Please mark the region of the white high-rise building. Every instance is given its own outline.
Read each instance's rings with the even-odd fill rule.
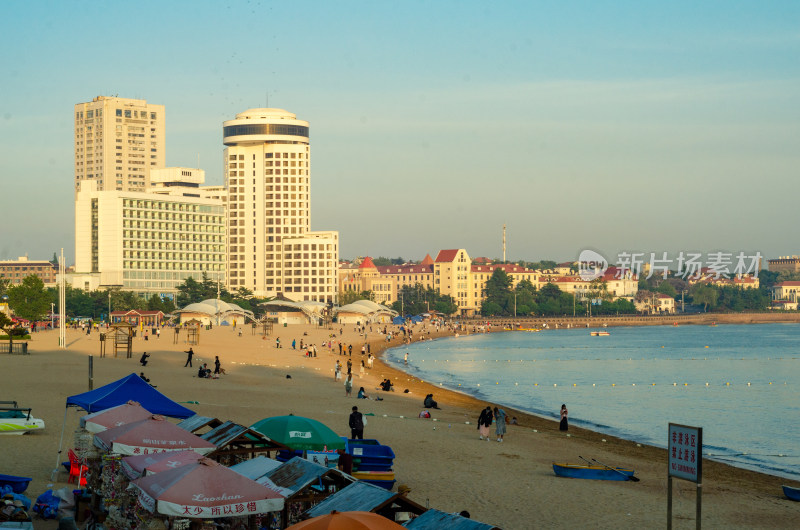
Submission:
[[[90,102],[76,104],[74,113],[75,127],[74,145],[75,151],[75,194],[85,187],[85,181],[93,181],[97,184],[91,188],[100,191],[145,191],[149,185],[149,171],[154,168],[163,168],[165,164],[165,109],[163,105],[148,104],[145,100],[130,99],[117,97],[98,96]]]
[[[172,193],[117,191],[99,191],[92,189],[94,182],[88,182],[77,195],[75,203],[75,248],[76,262],[72,282],[73,286],[89,290],[103,288],[117,287],[148,298],[153,295],[171,296],[177,293],[177,287],[190,277],[200,282],[204,275],[213,281],[225,282],[226,245],[225,240],[225,215],[223,201],[196,196],[197,188],[185,187],[182,194],[180,186],[169,187]]]
[[[294,301],[309,300],[335,303],[337,295],[338,232],[310,232],[310,162],[309,123],[282,109],[260,108],[238,113],[235,120],[224,121],[224,180],[228,193],[228,286],[231,291],[246,288],[258,296],[283,296]]]

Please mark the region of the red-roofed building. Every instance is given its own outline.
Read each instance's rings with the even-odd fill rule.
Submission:
[[[485,258],[479,263],[473,263],[465,249],[441,250],[434,261],[429,254],[418,264],[375,266],[370,258],[365,258],[358,263],[349,264],[345,263],[339,264],[340,291],[372,291],[374,302],[389,304],[395,302],[404,286],[412,287],[419,285],[424,289],[433,289],[442,294],[451,296],[459,308],[459,315],[471,315],[478,312],[483,301],[485,284],[496,269],[502,269],[511,277],[513,287],[523,280],[529,280],[534,286],[537,284],[535,271],[513,264],[492,264]]]
[[[777,284],[773,287],[773,301],[798,302],[800,297],[800,281],[785,281]]]

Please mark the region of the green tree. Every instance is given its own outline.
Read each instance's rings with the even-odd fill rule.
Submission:
[[[44,287],[43,281],[37,276],[31,275],[26,277],[20,285],[8,288],[9,304],[15,314],[20,317],[28,320],[33,321],[43,318],[51,307],[51,297]]]
[[[485,312],[483,308],[481,310],[482,314],[491,315],[497,315],[501,314],[508,315],[513,313],[514,299],[512,289],[513,279],[503,270],[497,267],[491,276],[487,281],[484,288],[484,293],[485,298],[481,305],[487,305],[489,312]],[[496,306],[500,308],[499,313],[496,309]]]
[[[11,282],[9,279],[4,278],[0,278],[0,296],[6,294],[8,289],[10,288]]]
[[[354,302],[360,300],[372,300],[374,294],[370,291],[364,291],[360,292],[354,291],[345,291],[339,293],[339,304],[343,306]]]
[[[10,345],[13,345],[13,332],[12,334],[13,327],[13,323],[11,319],[7,316],[5,312],[0,312],[0,331],[3,331],[8,337]],[[11,352],[11,346],[8,351]]]
[[[703,305],[705,311],[707,312],[710,307],[713,310],[716,306],[719,294],[715,288],[706,284],[698,283],[691,289],[690,293],[692,297],[693,303]]]
[[[656,289],[656,292],[675,298],[678,295],[674,287],[671,283],[667,281],[662,281]]]

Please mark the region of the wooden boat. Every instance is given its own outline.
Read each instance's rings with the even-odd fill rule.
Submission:
[[[791,500],[796,501],[800,501],[800,488],[784,485],[782,486],[785,496]]]
[[[562,477],[601,480],[625,481],[634,475],[634,470],[630,469],[616,468],[610,468],[602,466],[594,466],[574,464],[563,464],[553,463],[553,468],[556,475]]]
[[[0,405],[8,404],[14,406],[10,407],[0,407],[0,434],[23,434],[35,430],[43,429],[45,425],[43,420],[32,417],[30,408],[19,408],[16,401],[1,401]]]
[[[13,492],[21,494],[26,490],[32,478],[23,477],[8,475],[0,474],[0,486],[10,486]]]
[[[610,336],[610,333],[606,331],[592,331],[591,333],[590,331],[590,336]]]

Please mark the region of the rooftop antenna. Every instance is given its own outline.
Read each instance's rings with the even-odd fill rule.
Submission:
[[[506,262],[506,226],[504,223],[503,226],[502,247],[503,253],[503,262]]]

